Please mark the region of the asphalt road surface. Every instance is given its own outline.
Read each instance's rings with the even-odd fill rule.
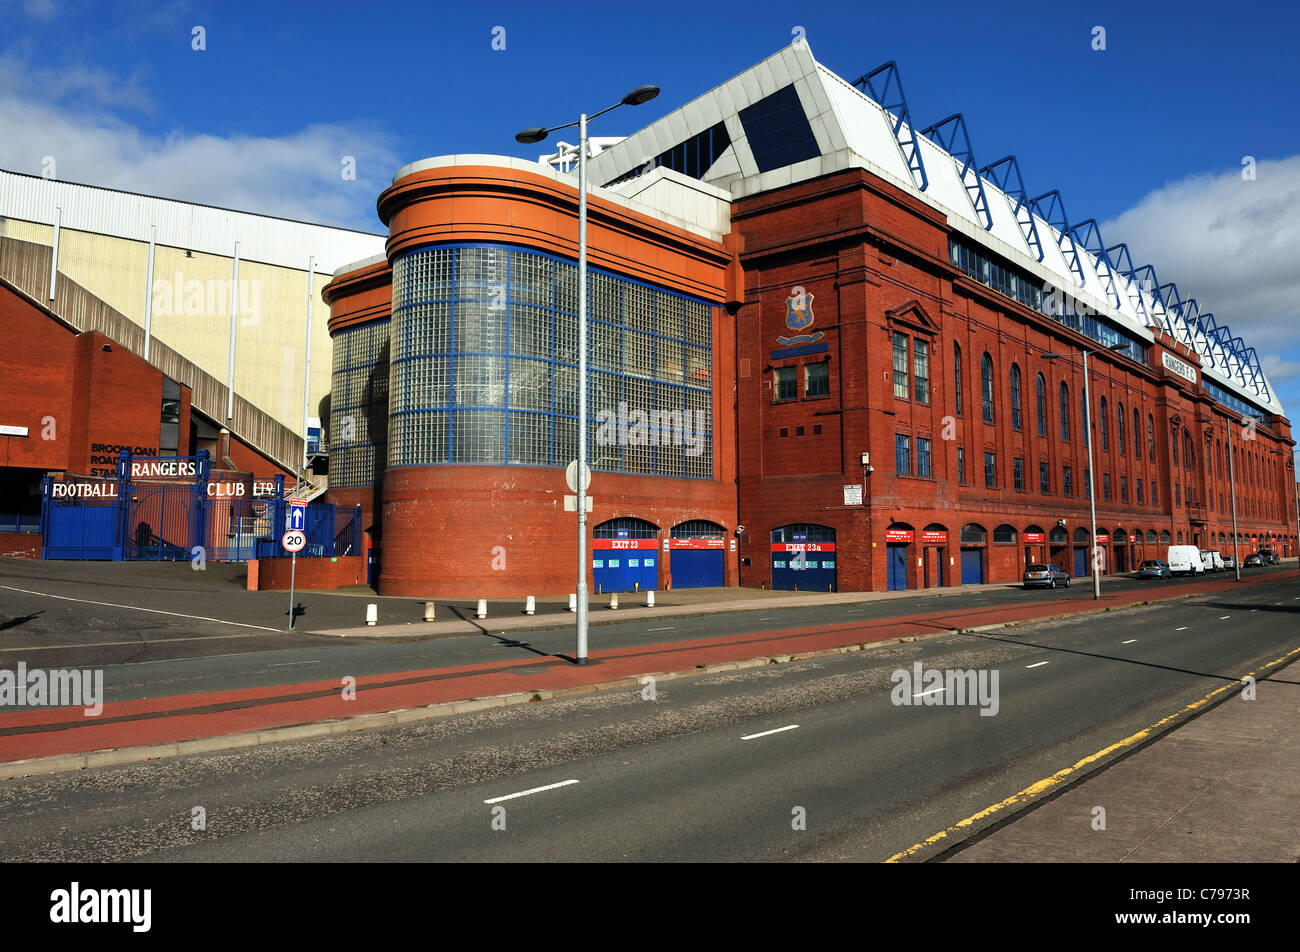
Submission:
[[[1125,737],[1300,645],[1300,582],[1287,577],[1269,585],[1105,614],[1021,626],[1004,633],[950,636],[838,656],[661,683],[651,699],[634,690],[535,704],[320,740],[8,782],[0,786],[0,856],[7,860],[344,861],[467,861],[882,860]],[[892,673],[922,667],[998,672],[997,714],[982,717],[979,705],[896,704]],[[1275,672],[1274,679],[1295,681],[1294,668]],[[203,808],[204,829],[194,829],[196,808]]]

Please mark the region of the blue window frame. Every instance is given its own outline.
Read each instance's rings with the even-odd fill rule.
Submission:
[[[931,455],[931,440],[928,438],[917,438],[917,476],[929,478],[932,474]]]
[[[911,476],[911,437],[904,434],[895,434],[895,445],[896,475],[905,476]]]

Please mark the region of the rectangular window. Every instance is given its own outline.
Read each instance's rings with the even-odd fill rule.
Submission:
[[[929,404],[930,396],[928,342],[920,339],[913,339],[913,365],[915,398],[918,403]]]
[[[931,440],[928,438],[917,438],[917,476],[928,478],[932,476],[931,467]]]
[[[1050,494],[1050,484],[1049,467],[1047,461],[1040,461],[1039,466],[1039,472],[1040,494]]]
[[[1108,501],[1111,499],[1111,484],[1112,482],[1110,473],[1103,473],[1103,498]]]
[[[1181,488],[1180,484],[1176,483],[1175,486],[1175,507],[1181,507]]]
[[[967,481],[966,479],[965,456],[964,447],[957,447],[957,459],[958,481],[959,485],[965,485]]]
[[[1144,504],[1144,497],[1143,484],[1142,480],[1135,480],[1136,502],[1140,505]]]
[[[1084,478],[1084,496],[1091,496],[1092,492],[1091,477],[1090,469],[1085,469]]]
[[[805,396],[810,397],[823,397],[829,395],[829,364],[823,361],[804,365],[805,373]]]
[[[911,475],[911,453],[910,436],[902,434],[896,434],[895,441],[896,475],[905,476]]]
[[[1024,492],[1024,462],[1023,458],[1017,457],[1013,459],[1013,472],[1014,490]]]
[[[1073,496],[1072,477],[1072,469],[1070,465],[1063,465],[1063,494],[1066,496]]]
[[[984,470],[985,484],[986,488],[996,488],[996,460],[995,453],[989,452],[984,452]]]
[[[1122,502],[1128,502],[1128,485],[1127,476],[1121,475],[1120,480],[1120,496]]]
[[[1155,481],[1150,481],[1150,503],[1153,507],[1159,505],[1158,500],[1157,485]]]
[[[797,382],[795,368],[790,367],[775,368],[775,397],[776,401],[792,400],[797,398]]]
[[[909,396],[908,345],[908,337],[900,332],[893,332],[893,387],[895,397],[907,400]]]

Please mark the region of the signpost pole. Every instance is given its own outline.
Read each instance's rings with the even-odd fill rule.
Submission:
[[[296,552],[291,554],[291,584],[289,592],[289,630],[293,630],[295,621],[294,612],[294,591],[296,579]]]

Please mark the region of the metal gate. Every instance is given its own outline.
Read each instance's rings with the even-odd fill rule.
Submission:
[[[772,578],[771,585],[774,590],[835,591],[837,586],[835,530],[831,527],[815,524],[792,524],[772,530],[771,539]]]
[[[670,544],[672,585],[676,588],[693,588],[720,587],[724,586],[725,530],[721,525],[703,520],[689,520],[672,527]]]
[[[43,537],[42,558],[48,560],[120,560],[119,531],[119,509],[116,499],[108,502],[94,502],[72,499],[58,500],[51,497],[51,486],[47,480],[42,506],[41,528]]]

